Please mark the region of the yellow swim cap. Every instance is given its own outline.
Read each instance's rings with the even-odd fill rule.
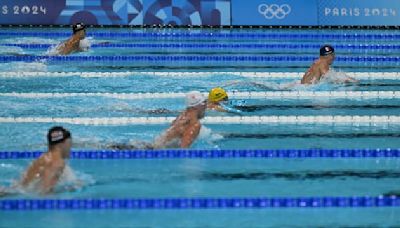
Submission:
[[[225,90],[219,87],[218,87],[211,89],[211,90],[208,97],[209,101],[214,102],[218,102],[228,97],[228,96]]]

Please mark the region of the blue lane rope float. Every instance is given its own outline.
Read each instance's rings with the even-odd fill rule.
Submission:
[[[150,62],[174,62],[178,61],[183,62],[257,62],[311,62],[317,58],[314,56],[257,56],[252,55],[232,56],[217,56],[195,55],[167,56],[169,55],[130,55],[128,56],[0,56],[0,62],[10,62],[17,61],[30,62],[39,61],[62,62],[74,62],[72,61],[87,62],[112,61],[125,62],[141,61]],[[346,56],[344,57],[337,57],[335,61],[338,62],[363,62],[361,63],[370,62],[392,62],[398,64],[400,63],[400,56],[391,57],[387,56]]]
[[[400,149],[288,149],[266,150],[181,150],[177,149],[175,150],[113,150],[81,151],[74,151],[70,154],[72,159],[217,159],[240,158],[257,158],[261,159],[280,158],[400,158]],[[2,151],[0,154],[0,159],[30,159],[39,157],[42,153],[41,151]]]
[[[364,196],[354,196],[352,197],[263,197],[217,198],[166,198],[122,199],[24,199],[0,200],[0,211],[39,210],[102,210],[106,209],[110,210],[127,209],[155,209],[159,210],[178,209],[251,209],[274,208],[345,208],[400,207],[400,198],[395,196],[378,196],[374,197]]]
[[[234,44],[236,43],[230,44],[231,43],[225,44],[206,43],[201,44],[193,43],[105,43],[101,44],[92,44],[91,47],[94,48],[153,48],[157,49],[164,48],[176,48],[199,49],[203,48],[208,49],[260,49],[264,50],[267,49],[285,49],[289,50],[300,49],[306,49],[315,50],[320,48],[320,45],[316,44]],[[367,50],[378,50],[391,51],[400,50],[400,45],[390,44],[375,45],[373,44],[335,44],[335,48],[342,51]],[[15,47],[25,48],[30,49],[46,49],[55,45],[47,44],[22,44],[9,43],[5,44],[0,44],[0,46]]]
[[[91,36],[99,38],[116,38],[114,37],[123,38],[169,38],[167,37],[176,38],[235,38],[242,39],[246,38],[251,39],[291,39],[289,40],[298,39],[336,39],[340,40],[347,39],[353,39],[360,40],[364,39],[369,40],[396,40],[400,39],[400,34],[328,34],[307,33],[303,34],[283,33],[241,33],[233,32],[235,33],[211,32],[174,32],[172,33],[156,32],[88,32],[86,36]],[[72,34],[69,32],[13,32],[0,32],[0,36],[37,37],[67,37]]]

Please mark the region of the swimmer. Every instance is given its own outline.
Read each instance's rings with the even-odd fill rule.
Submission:
[[[74,25],[73,26],[73,35],[66,41],[62,43],[56,48],[56,52],[61,55],[67,55],[76,52],[87,51],[89,47],[89,45],[86,39],[85,38],[86,34],[85,30],[86,26],[82,23],[78,23]]]
[[[310,68],[306,72],[301,80],[301,84],[315,84],[321,81],[321,79],[325,79],[325,78],[329,80],[329,78],[326,78],[329,71],[330,71],[330,67],[333,63],[335,58],[335,53],[334,48],[330,45],[325,45],[320,48],[320,55],[319,59],[314,62]],[[353,83],[358,81],[350,77],[346,76],[346,78],[331,80],[329,81],[336,83]]]
[[[42,194],[47,194],[51,193],[58,182],[63,175],[65,171],[71,172],[71,170],[66,163],[66,159],[70,158],[70,153],[72,141],[70,132],[62,127],[57,126],[50,129],[47,134],[48,146],[48,151],[44,153],[32,163],[23,175],[19,183],[12,187],[22,189],[25,191]]]
[[[222,112],[228,112],[237,114],[241,114],[242,113],[240,110],[233,108],[228,105],[228,95],[226,91],[222,88],[220,87],[216,87],[212,89],[211,89],[208,96],[207,107],[208,110],[212,110]]]
[[[190,147],[199,134],[201,127],[200,119],[201,119],[205,116],[205,112],[207,105],[206,99],[201,93],[196,91],[191,91],[186,96],[186,109],[173,121],[171,125],[160,137],[156,139],[153,145],[154,149],[169,148],[186,148]]]

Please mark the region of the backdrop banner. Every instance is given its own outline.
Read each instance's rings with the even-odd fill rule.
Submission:
[[[68,25],[78,22],[95,25],[144,25],[161,24],[184,25],[302,25],[306,26],[329,25],[400,25],[400,0],[348,0],[344,1],[334,0],[203,0],[0,0],[0,25]]]
[[[319,24],[322,25],[400,25],[400,0],[348,0],[344,1],[332,0],[319,0]]]
[[[195,25],[230,25],[231,17],[231,11],[230,0],[17,0],[2,0],[0,3],[0,24],[30,24],[34,25],[41,24],[47,25],[52,24],[68,24],[79,22],[96,25],[100,24],[105,25],[131,25],[154,24]]]
[[[318,25],[317,0],[266,0],[253,0],[249,1],[237,0],[232,0],[232,24],[235,25]]]

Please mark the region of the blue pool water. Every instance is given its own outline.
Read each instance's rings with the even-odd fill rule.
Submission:
[[[215,86],[223,86],[231,94],[246,92],[297,93],[297,96],[275,97],[231,96],[232,105],[242,110],[243,117],[275,116],[398,116],[400,96],[328,97],[305,96],[306,93],[400,91],[400,80],[397,76],[400,68],[400,32],[393,30],[255,30],[115,29],[89,29],[88,34],[92,47],[89,51],[68,56],[50,56],[51,48],[70,35],[67,29],[1,29],[0,37],[0,151],[46,151],[45,133],[56,123],[40,122],[36,118],[70,118],[74,119],[144,117],[160,118],[177,116],[184,107],[184,97],[178,94],[198,90],[205,93]],[[400,173],[398,157],[386,158],[269,158],[183,159],[92,159],[71,159],[70,164],[85,184],[83,188],[72,192],[64,191],[60,185],[59,193],[44,197],[54,199],[87,199],[237,197],[330,197],[376,196],[400,190],[399,182]],[[146,226],[157,227],[222,227],[279,227],[396,226],[400,224],[398,207],[337,208],[198,209],[150,210],[46,210],[16,211],[0,210],[0,227],[6,227]],[[369,122],[293,123],[282,122],[258,124],[224,123],[204,124],[201,133],[191,149],[225,150],[240,149],[324,149],[399,148],[400,123],[396,122],[373,123]],[[91,124],[59,123],[72,131],[75,150],[104,150],[111,143],[131,143],[137,140],[150,142],[168,127],[168,123],[154,124],[122,123],[98,124],[95,119]],[[314,86],[288,86],[301,77],[289,75],[294,72],[302,74],[317,56],[319,47],[325,43],[335,45],[337,59],[333,66],[338,77],[350,72],[367,75],[379,72],[393,73],[394,77],[361,79],[356,85],[338,85],[325,82]],[[19,177],[31,159],[1,159],[0,164],[0,186],[8,186]],[[267,77],[246,77],[236,72],[274,72],[287,78]],[[208,111],[207,117],[225,119],[239,114]],[[19,194],[4,199],[45,199],[41,196]],[[4,121],[8,117],[25,119],[22,121]],[[134,96],[149,96],[141,99]]]

